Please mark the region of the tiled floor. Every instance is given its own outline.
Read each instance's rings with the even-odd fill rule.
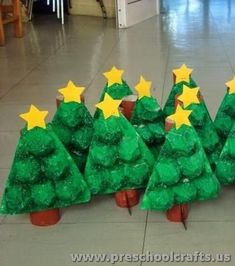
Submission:
[[[17,115],[27,110],[29,104],[33,103],[44,109],[48,109],[52,116],[55,109],[55,98],[58,88],[71,79],[75,82],[87,86],[86,102],[92,113],[105,81],[101,73],[115,65],[125,69],[125,78],[132,87],[137,82],[140,74],[153,81],[154,88],[153,93],[163,106],[172,84],[171,70],[184,62],[195,69],[193,76],[200,86],[213,118],[225,92],[224,83],[235,75],[235,1],[225,0],[171,0],[164,1],[164,13],[129,29],[119,31],[115,29],[115,21],[88,17],[69,17],[63,29],[54,16],[39,17],[26,26],[26,36],[21,40],[13,39],[9,30],[6,47],[0,49],[0,194],[2,194],[3,188],[11,163],[22,122]],[[71,265],[70,252],[139,253],[150,251],[155,253],[172,251],[185,252],[201,251],[215,253],[230,253],[235,256],[234,242],[235,236],[235,211],[234,206],[235,198],[234,187],[223,189],[221,197],[217,200],[192,204],[186,232],[180,225],[167,222],[163,213],[140,211],[138,207],[134,207],[132,218],[125,210],[117,208],[111,196],[97,197],[89,204],[65,209],[59,225],[48,228],[37,228],[30,225],[27,215],[0,218],[0,266],[36,266],[40,265],[51,266]],[[87,262],[79,265],[92,265]],[[139,261],[136,265],[142,265]]]

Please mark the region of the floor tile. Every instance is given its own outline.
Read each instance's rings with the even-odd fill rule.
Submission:
[[[2,223],[3,224],[11,224],[11,225],[15,224],[15,226],[22,224],[30,224],[31,222],[30,223],[30,218],[29,214],[18,214],[16,215],[6,215],[3,220]]]
[[[61,86],[61,84],[64,84],[71,80],[78,84],[84,84],[86,87],[87,85],[98,71],[99,64],[95,62],[92,66],[92,58],[90,58],[91,62],[90,61],[86,62],[84,58],[82,62],[78,57],[73,57],[73,60],[66,64],[61,58],[61,61],[58,59],[50,64],[45,63],[41,65],[36,69],[35,69],[26,77],[22,80],[21,84],[28,85],[34,84],[35,85],[42,84],[46,86],[51,85]],[[80,71],[78,62],[80,62],[83,66]],[[57,64],[58,60],[60,62]],[[93,60],[96,61],[96,59]]]
[[[222,254],[223,253],[229,254],[233,257],[235,254],[233,246],[233,241],[235,234],[233,229],[235,222],[188,222],[188,229],[186,232],[181,224],[172,223],[168,222],[164,223],[160,223],[152,222],[153,223],[148,223],[147,228],[145,240],[144,251],[153,254],[169,254],[170,252],[187,254],[197,252],[210,253],[214,255],[218,253]],[[155,263],[143,263],[143,265],[156,265],[156,261]],[[204,265],[205,262],[199,263],[196,265]],[[158,263],[158,265],[164,265],[167,263]],[[217,263],[213,263],[213,265],[222,265]],[[233,265],[230,263],[226,263],[226,265]],[[178,265],[179,261],[174,264]]]
[[[20,135],[20,133],[16,131],[12,131],[8,132],[4,131],[6,132],[0,132],[0,145],[1,149],[0,152],[0,156],[8,154],[13,154],[15,152],[16,148]]]
[[[10,153],[12,154],[5,154],[0,156],[0,169],[4,169],[2,170],[9,169],[11,167],[14,157],[14,153]]]
[[[232,186],[230,187],[224,187],[221,189],[221,193],[218,199],[209,200],[201,202],[193,202],[189,204],[190,210],[188,218],[188,222],[199,222],[204,221],[209,222],[214,221],[212,222],[227,221],[235,221],[235,215],[233,211],[229,211],[233,209],[233,204],[235,196],[234,193],[234,187]],[[166,217],[164,212],[152,211],[148,213],[148,222],[162,222],[167,221]]]
[[[233,211],[233,203],[235,198],[234,191],[234,186],[229,186],[227,187],[223,187],[219,198],[214,200],[210,200],[202,202],[196,202],[191,204],[190,208],[189,221],[235,221],[235,215]]]
[[[0,201],[1,199],[4,191],[6,180],[7,182],[7,178],[9,173],[9,169],[0,169]]]
[[[1,103],[8,104],[32,104],[30,103],[39,104],[51,104],[51,105],[55,104],[55,100],[58,93],[59,95],[58,90],[66,85],[66,81],[58,85],[52,85],[30,84],[24,84],[20,83],[11,90],[1,99]]]
[[[6,169],[10,168],[13,160],[16,149],[20,135],[19,132],[15,131],[9,131],[11,132],[5,131],[0,132],[0,148],[1,146],[0,155],[0,169]]]
[[[0,169],[0,202],[1,202],[5,186],[6,181],[8,176],[9,170],[10,169]],[[2,223],[5,217],[5,215],[0,215],[0,224]]]
[[[24,128],[24,122],[23,120],[19,118],[19,115],[28,111],[30,106],[33,102],[28,103],[27,106],[25,103],[24,105],[18,104],[17,105],[11,104],[1,104],[1,101],[0,104],[0,122],[1,126],[0,131],[19,131],[23,126]],[[37,107],[41,110],[48,110],[49,114],[45,120],[49,122],[53,116],[56,110],[56,104],[52,105],[44,104],[37,105]]]
[[[6,181],[7,181],[7,177],[9,172],[9,169],[0,169],[0,205],[1,203],[1,202],[3,195],[4,190]],[[5,215],[0,215],[0,224],[3,223],[4,219],[5,219]]]
[[[118,253],[126,253],[127,251],[131,253],[141,253],[145,224],[143,223],[105,223],[82,223],[69,225],[59,224],[55,226],[44,228],[36,227],[26,224],[15,225],[9,224],[1,224],[0,233],[1,238],[0,247],[1,266],[16,265],[14,264],[29,266],[33,265],[36,266],[43,265],[47,266],[52,265],[75,265],[71,260],[70,253],[103,253],[107,254]],[[80,263],[80,265],[93,265],[93,263]],[[130,265],[130,263],[120,263],[120,265]]]

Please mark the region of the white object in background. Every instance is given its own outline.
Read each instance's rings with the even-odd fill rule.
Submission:
[[[55,0],[52,0],[52,11],[55,12]]]
[[[57,0],[57,6],[56,4],[57,13],[57,17],[59,20],[60,16],[60,0]]]
[[[50,0],[47,0],[47,5],[50,5]]]
[[[28,5],[29,21],[30,20],[31,21],[32,20],[32,16],[33,8],[34,0],[29,0]]]
[[[61,0],[61,9],[60,7],[61,13],[61,23],[64,24],[64,0]]]
[[[136,24],[160,13],[160,0],[116,0],[117,26],[120,28],[126,28]]]

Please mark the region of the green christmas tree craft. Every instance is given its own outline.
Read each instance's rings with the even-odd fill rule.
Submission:
[[[55,115],[52,121],[52,126],[54,131],[62,142],[76,163],[80,171],[83,172],[85,167],[88,151],[92,139],[93,133],[93,119],[89,112],[85,106],[81,101],[81,95],[85,88],[83,87],[77,87],[70,81],[66,88],[59,89],[59,91],[63,96],[63,102],[59,106]]]
[[[220,157],[216,167],[216,175],[219,181],[224,185],[228,185],[235,184],[235,124],[233,124],[232,129],[231,129],[224,146],[220,155]]]
[[[163,143],[165,139],[164,120],[162,111],[156,99],[152,97],[150,92],[151,86],[151,82],[147,81],[141,76],[140,81],[135,87],[138,93],[138,99],[136,103],[135,107],[132,113],[131,123],[142,138],[147,146],[152,152],[155,158],[157,158],[160,148]]]
[[[177,95],[181,94],[183,90],[183,86],[185,85],[191,88],[193,88],[197,87],[197,85],[193,79],[191,78],[191,74],[193,70],[193,69],[188,68],[184,63],[180,68],[176,69],[173,70],[174,79],[175,81],[173,86],[171,90],[167,100],[163,109],[164,117],[166,117],[173,114],[175,110],[175,99]]]
[[[48,112],[38,110],[35,106],[31,105],[29,112],[19,116],[27,122],[27,126],[21,133],[12,167],[7,181],[0,209],[0,214],[9,214],[28,213],[68,206],[75,204],[86,202],[90,200],[90,193],[84,180],[78,169],[60,141],[54,133],[50,125],[46,125],[44,120]]]
[[[102,74],[107,78],[107,83],[103,90],[100,101],[101,100],[105,99],[104,98],[105,93],[107,93],[114,99],[118,99],[120,100],[126,96],[134,94],[130,88],[127,84],[122,78],[124,71],[120,69],[117,69],[114,65],[111,70]]]
[[[156,162],[140,207],[144,209],[167,211],[175,205],[184,204],[193,200],[205,200],[217,197],[219,192],[219,183],[212,171],[200,141],[194,129],[191,125],[188,117],[192,111],[184,110],[178,105],[175,113],[167,118],[167,121],[172,121],[173,126],[166,135],[166,140],[162,147],[157,161]]]
[[[227,82],[226,85],[228,89],[218,110],[214,123],[215,126],[220,139],[223,146],[225,142],[234,123],[235,119],[235,76],[231,81]]]
[[[90,189],[93,194],[100,194],[111,193],[127,189],[140,188],[145,186],[151,173],[154,162],[153,156],[133,127],[126,119],[125,117],[120,114],[118,109],[121,102],[121,100],[115,100],[106,93],[103,101],[95,106],[101,110],[99,117],[94,121],[94,133],[92,142],[89,151],[85,172],[85,178]]]
[[[200,98],[200,94],[199,87],[194,88],[190,88],[183,84],[183,89],[182,94],[178,96],[177,101],[183,105],[184,109],[189,110],[193,110],[189,117],[191,123],[194,127],[197,133],[211,165],[212,169],[214,169],[219,157],[221,149],[221,144],[214,125],[212,120],[203,102]]]
[[[101,102],[104,98],[106,92],[107,93],[114,99],[122,100],[125,97],[133,94],[132,90],[130,88],[127,84],[122,78],[124,71],[120,69],[117,69],[114,65],[111,70],[107,72],[103,73],[103,74],[107,80],[107,82],[101,94],[100,100]],[[100,111],[99,109],[96,109],[94,116],[94,118],[97,118],[101,112]]]

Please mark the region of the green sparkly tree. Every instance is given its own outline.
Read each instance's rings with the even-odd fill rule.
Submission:
[[[81,95],[84,91],[84,87],[77,87],[70,81],[67,87],[59,90],[59,91],[63,96],[64,100],[59,106],[55,115],[52,121],[52,126],[54,131],[62,142],[76,163],[80,171],[83,172],[85,167],[88,151],[92,139],[93,133],[93,119],[89,112],[85,106],[81,101]]]
[[[135,87],[138,93],[138,99],[136,102],[133,112],[132,111],[131,123],[134,127],[140,136],[141,136],[145,143],[152,152],[155,158],[156,159],[160,150],[160,148],[163,143],[165,139],[164,121],[163,114],[162,110],[155,98],[151,97],[150,88],[151,90],[151,82],[147,81],[141,76],[140,81]]]
[[[190,125],[189,118],[191,111],[187,110],[183,110],[180,106],[177,106],[176,113],[168,117],[168,121],[173,121],[175,124],[166,135],[166,140],[161,150],[157,161],[156,162],[141,204],[141,208],[145,209],[166,211],[170,209],[175,205],[184,204],[193,200],[204,200],[217,197],[219,192],[219,183],[212,171],[199,139],[193,127]]]
[[[111,67],[113,68],[108,72],[106,72],[103,74],[107,79],[107,83],[103,90],[103,91],[101,95],[101,99],[99,100],[103,100],[104,98],[105,93],[108,93],[113,99],[117,99],[121,100],[124,97],[130,95],[134,94],[133,93],[129,86],[127,84],[122,78],[124,71],[115,67]]]
[[[203,102],[200,95],[199,87],[195,88],[190,88],[185,85],[184,84],[182,94],[179,95],[176,101],[183,104],[184,109],[189,110],[193,110],[189,118],[191,123],[194,127],[198,135],[213,170],[214,170],[220,154],[221,148],[221,144],[214,125],[209,113]]]
[[[216,175],[221,184],[228,185],[235,184],[235,124],[233,124],[232,129],[231,129],[221,153],[219,160],[216,167]]]
[[[107,93],[114,99],[122,100],[125,97],[133,94],[132,90],[130,88],[127,84],[122,78],[124,71],[113,66],[111,70],[107,72],[103,73],[103,74],[107,80],[107,82],[101,94],[100,100],[101,102],[104,98],[106,92]],[[99,109],[96,109],[94,116],[94,118],[97,118],[101,112],[100,111]]]
[[[60,141],[54,133],[50,125],[46,126],[44,120],[48,112],[46,111],[39,111],[35,106],[31,105],[29,112],[21,115],[22,118],[27,121],[27,128],[22,129],[15,156],[6,185],[0,209],[0,213],[7,214],[30,213],[50,209],[59,208],[89,201],[90,199],[90,193],[84,180],[78,169]]]
[[[235,119],[235,76],[231,81],[227,82],[226,85],[228,89],[218,110],[214,123],[215,126],[220,139],[223,146],[225,142],[234,123]]]
[[[194,69],[187,68],[187,67],[184,63],[180,68],[176,69],[173,70],[174,81],[175,81],[173,86],[168,97],[164,107],[163,110],[164,116],[166,117],[173,114],[175,110],[175,97],[183,92],[183,86],[185,85],[191,88],[193,88],[197,87],[197,85],[193,79],[192,80],[191,74],[193,70]]]
[[[103,101],[95,106],[102,111],[94,123],[94,134],[91,146],[90,147],[85,172],[85,179],[87,182],[88,186],[93,194],[101,194],[117,192],[117,191],[144,187],[146,184],[151,173],[154,160],[152,155],[138,134],[125,117],[119,114],[118,108],[122,100],[115,100],[106,93]]]

